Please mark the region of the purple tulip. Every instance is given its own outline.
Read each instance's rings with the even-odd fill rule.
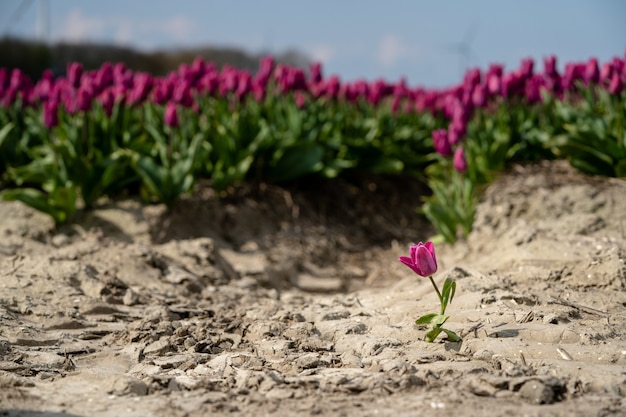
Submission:
[[[82,64],[75,62],[68,64],[67,71],[67,79],[69,80],[70,84],[73,88],[77,88],[80,86],[81,80],[83,73],[83,69]]]
[[[463,84],[466,91],[472,92],[475,87],[481,84],[481,72],[479,68],[475,68],[467,71],[464,77]]]
[[[452,151],[451,146],[448,140],[448,133],[446,129],[437,129],[432,132],[432,135],[434,146],[435,151],[442,155],[442,156],[447,157],[452,155]]]
[[[481,108],[486,105],[487,89],[486,85],[482,84],[477,86],[476,86],[473,92],[472,97],[472,103],[475,108]]]
[[[175,86],[173,90],[172,98],[174,102],[181,105],[185,107],[191,107],[193,103],[193,98],[190,85],[187,81],[183,80],[179,80]]]
[[[206,95],[212,96],[216,94],[219,90],[220,81],[219,74],[215,71],[207,71],[200,80],[200,88]]]
[[[96,73],[94,81],[95,86],[98,93],[102,92],[103,90],[112,85],[113,81],[113,65],[109,62],[105,62]]]
[[[112,113],[113,107],[115,103],[115,95],[113,89],[108,88],[102,92],[97,98],[97,99],[101,104],[106,115],[110,117]]]
[[[237,88],[239,79],[238,74],[238,70],[235,68],[224,64],[220,73],[220,94],[223,96],[231,92],[235,92]]]
[[[585,83],[589,84],[590,83],[594,83],[598,82],[599,78],[599,74],[598,61],[596,58],[590,58],[585,67],[584,73],[584,77]]]
[[[152,100],[157,104],[164,104],[171,99],[174,84],[167,79],[160,78],[160,79],[155,80],[155,86],[152,92]]]
[[[391,110],[392,114],[396,114],[400,106],[402,99],[402,97],[400,96],[394,96],[391,107]]]
[[[501,75],[495,74],[496,73],[492,73],[486,76],[487,85],[487,89],[490,95],[498,95],[502,94],[502,86]]]
[[[611,63],[612,64],[613,72],[620,74],[625,70],[626,70],[626,61],[622,60],[618,57],[614,57]]]
[[[539,75],[535,75],[527,80],[525,87],[525,95],[527,100],[532,103],[536,103],[542,101],[541,93],[541,89],[545,87],[545,80],[543,76]]]
[[[417,274],[423,277],[429,277],[437,271],[437,264],[434,246],[432,242],[428,242],[424,244],[420,242],[416,245],[411,245],[410,250],[410,257],[403,256],[399,257],[398,260],[413,270]]]
[[[451,146],[459,143],[466,132],[466,125],[463,121],[459,120],[454,120],[448,125],[447,136],[447,141]]]
[[[520,89],[523,85],[523,79],[515,72],[511,73],[505,74],[502,80],[502,97],[509,98],[519,94]]]
[[[323,78],[322,73],[322,64],[319,62],[315,62],[310,65],[310,78],[311,82],[315,84],[320,82]]]
[[[154,82],[151,75],[146,73],[136,73],[134,76],[134,80],[132,89],[130,90],[129,99],[129,104],[134,106],[142,104],[147,98],[153,86]]]
[[[605,62],[601,67],[599,76],[599,80],[602,85],[607,85],[610,83],[613,73],[613,66],[612,62]]]
[[[17,92],[18,91],[11,87],[8,87],[3,93],[3,95],[0,102],[1,103],[3,107],[7,108],[11,106],[15,101],[17,97]]]
[[[44,76],[35,86],[34,90],[35,98],[36,99],[42,102],[47,101],[53,88],[53,84],[52,81]]]
[[[463,173],[467,171],[467,163],[464,152],[463,148],[460,146],[455,150],[453,160],[453,165],[454,169],[458,172]]]
[[[166,106],[166,107],[164,115],[164,121],[167,126],[174,127],[178,127],[179,123],[176,104],[173,102],[168,102]]]
[[[383,98],[385,94],[386,84],[383,80],[377,80],[370,86],[367,95],[367,101],[371,104],[375,106],[379,104],[379,103]]]
[[[91,106],[92,98],[92,94],[88,87],[81,86],[78,90],[76,97],[76,101],[75,105],[77,110],[85,112],[90,110]]]
[[[254,79],[252,87],[252,91],[256,101],[259,102],[263,102],[265,98],[266,94],[266,84],[261,81],[262,80]]]
[[[30,81],[26,75],[19,69],[16,68],[12,70],[9,85],[9,87],[17,92],[26,88],[27,88],[30,83]]]
[[[301,91],[297,91],[295,94],[295,103],[299,110],[305,108],[306,104],[306,97]]]
[[[338,76],[332,75],[326,82],[325,91],[325,95],[330,99],[336,99],[338,96],[340,89],[341,85],[340,80]]]
[[[0,97],[2,94],[5,90],[4,90],[7,83],[8,77],[8,71],[7,69],[2,67],[1,69],[0,67]]]
[[[609,86],[609,92],[614,95],[618,95],[622,92],[623,88],[623,83],[619,74],[615,73],[611,79]]]
[[[127,88],[131,88],[133,84],[133,76],[131,71],[127,69],[124,63],[116,63],[113,68],[113,78],[116,85],[122,86]]]
[[[237,87],[236,94],[239,100],[244,99],[247,94],[252,91],[252,79],[251,74],[247,71],[242,71],[239,75],[238,85]]]
[[[267,56],[262,57],[260,61],[259,69],[255,77],[260,83],[265,85],[270,79],[275,66],[275,62],[272,56]]]
[[[518,75],[524,80],[529,78],[533,76],[534,66],[534,60],[531,58],[527,58],[522,60],[521,65],[518,71]]]
[[[557,59],[555,55],[551,55],[549,56],[544,58],[544,73],[547,77],[552,78],[556,76],[558,76],[557,65]]]
[[[55,101],[46,101],[43,106],[43,121],[45,125],[48,129],[51,129],[58,125],[58,103]]]

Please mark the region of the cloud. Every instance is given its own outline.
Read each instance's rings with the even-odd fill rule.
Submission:
[[[91,18],[86,16],[79,10],[72,10],[68,15],[62,25],[63,30],[57,37],[61,40],[76,42],[87,40],[91,40],[101,36],[107,25],[105,20],[97,18]]]
[[[78,9],[72,9],[59,26],[63,28],[52,35],[55,40],[75,42],[88,41],[102,41],[109,40],[118,44],[128,45],[133,44],[140,47],[148,47],[156,45],[155,38],[159,37],[161,41],[185,42],[191,40],[195,25],[190,18],[180,15],[172,16],[165,20],[143,20],[131,19],[121,16],[96,17],[88,16]]]
[[[160,31],[165,34],[168,35],[178,41],[183,41],[189,39],[193,31],[194,24],[191,20],[184,16],[173,16],[164,22],[160,23],[155,29]]]
[[[116,29],[115,27],[115,32],[114,39],[116,43],[126,45],[132,42],[133,36],[133,26],[129,19],[118,22]]]
[[[314,61],[318,61],[324,63],[328,62],[335,56],[335,52],[334,48],[328,45],[318,44],[320,45],[314,45],[308,49],[311,56]]]
[[[412,59],[416,57],[417,53],[416,49],[404,43],[401,39],[396,36],[391,34],[387,34],[380,40],[377,58],[379,63],[386,68],[392,67],[399,61],[407,59]]]

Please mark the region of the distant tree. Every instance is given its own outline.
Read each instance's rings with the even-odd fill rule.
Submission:
[[[52,69],[56,75],[64,73],[69,62],[81,62],[86,70],[99,68],[104,62],[124,62],[128,68],[137,71],[145,71],[155,75],[163,75],[178,68],[182,63],[191,63],[198,55],[208,62],[212,62],[219,68],[225,65],[229,65],[254,72],[258,69],[259,61],[263,54],[254,54],[238,48],[212,46],[183,49],[167,49],[150,52],[143,52],[132,48],[100,43],[72,43],[62,42],[50,45],[46,45],[35,41],[16,38],[5,37],[0,40],[0,67],[19,68],[36,81],[45,69]],[[274,56],[277,62],[306,68],[311,60],[303,53],[292,49]]]

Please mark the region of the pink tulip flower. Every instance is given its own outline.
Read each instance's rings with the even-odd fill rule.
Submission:
[[[424,244],[420,242],[416,245],[411,245],[410,250],[410,256],[400,256],[398,260],[413,270],[417,274],[423,277],[429,277],[437,271],[437,264],[434,246],[432,242],[428,242]]]

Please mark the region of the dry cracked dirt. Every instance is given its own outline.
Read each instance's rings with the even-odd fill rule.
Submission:
[[[436,282],[452,276],[457,280],[457,294],[449,309],[448,327],[464,337],[456,344],[441,338],[429,344],[414,319],[437,309],[438,301],[428,280],[418,277],[396,260],[414,242],[426,240],[435,232],[415,210],[425,189],[411,179],[355,178],[326,182],[304,182],[283,188],[261,184],[239,187],[219,196],[202,186],[170,211],[132,199],[106,201],[90,212],[80,213],[72,223],[55,229],[48,218],[18,203],[0,203],[0,416],[196,416],[201,415],[266,416],[451,416],[626,416],[626,181],[584,176],[560,161],[512,168],[482,194],[474,230],[468,239],[453,246],[436,245],[439,264]]]

